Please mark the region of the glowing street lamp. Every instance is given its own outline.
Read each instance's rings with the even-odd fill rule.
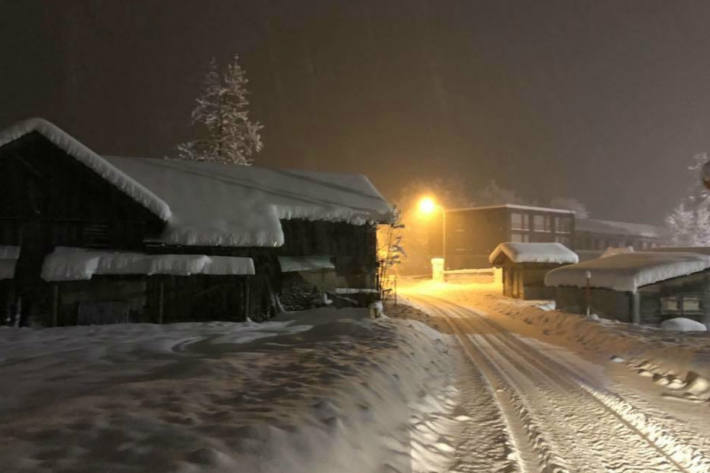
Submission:
[[[436,202],[434,198],[430,196],[424,196],[419,200],[418,207],[419,214],[423,217],[429,217],[441,210],[442,220],[442,258],[432,258],[432,266],[434,274],[433,278],[437,281],[437,277],[443,282],[443,272],[445,269],[446,237],[446,210]]]
[[[435,201],[432,197],[427,196],[421,198],[418,205],[419,213],[424,216],[428,216],[434,213],[437,209],[437,205]]]

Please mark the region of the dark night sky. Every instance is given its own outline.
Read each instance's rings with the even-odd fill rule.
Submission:
[[[276,0],[242,1],[0,0],[0,127],[35,114],[51,120],[100,153],[162,157],[190,136],[189,114],[210,56],[225,62],[238,51],[251,81],[253,117],[264,123],[265,148],[257,164],[366,173],[389,197],[396,194],[400,185],[415,177],[459,176],[477,187],[492,179],[540,202],[555,196],[575,196],[589,205],[592,216],[658,222],[685,190],[685,167],[693,154],[710,149],[710,1],[654,0],[574,1]]]

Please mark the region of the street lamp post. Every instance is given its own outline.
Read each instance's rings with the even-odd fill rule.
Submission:
[[[425,196],[420,199],[418,209],[421,216],[428,217],[435,213],[437,210],[441,211],[442,221],[442,243],[441,248],[442,270],[446,270],[446,211],[444,207],[436,203],[433,197]],[[429,248],[431,251],[431,232],[429,232]]]

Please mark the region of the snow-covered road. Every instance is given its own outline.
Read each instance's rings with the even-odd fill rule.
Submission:
[[[0,328],[0,473],[111,472],[218,473],[321,473],[666,472],[710,473],[710,338],[597,321],[538,307],[541,303],[506,299],[495,288],[450,284],[416,284],[405,289],[409,304],[384,307],[389,316],[370,320],[367,310],[326,308],[284,314],[266,323],[137,324],[46,328]]]
[[[469,425],[459,427],[465,433],[458,438],[451,472],[489,471],[554,472],[710,472],[710,453],[707,449],[708,440],[671,416],[661,416],[642,407],[643,403],[631,400],[608,379],[605,369],[559,346],[551,345],[512,332],[476,310],[444,298],[411,291],[407,297],[418,307],[446,324],[454,334],[470,363],[469,404],[460,419]],[[700,406],[699,415],[707,416],[707,406]]]

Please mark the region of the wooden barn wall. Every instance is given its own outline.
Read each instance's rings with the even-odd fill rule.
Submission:
[[[64,152],[38,133],[34,132],[0,148],[0,181],[3,191],[0,195],[0,244],[21,245],[32,243],[34,247],[73,246],[104,248],[140,249],[146,236],[159,236],[164,224],[149,211],[102,178],[92,170]]]
[[[375,225],[355,225],[339,222],[310,221],[298,219],[281,221],[285,239],[285,245],[276,250],[278,255],[285,256],[329,255],[334,257],[336,273],[344,278],[348,286],[360,288],[373,288],[375,283],[374,278],[377,267],[377,252],[376,229]]]
[[[145,208],[35,131],[0,148],[0,236],[0,245],[20,245],[22,249],[11,291],[5,287],[2,292],[3,312],[10,306],[9,300],[21,295],[25,317],[46,320],[52,310],[54,286],[40,280],[41,265],[46,255],[56,246],[71,246],[166,254],[197,254],[250,257],[254,260],[257,275],[217,282],[218,278],[205,279],[198,277],[163,279],[163,290],[175,295],[165,301],[166,321],[195,320],[230,313],[225,307],[243,307],[240,319],[247,313],[255,319],[268,318],[275,310],[274,297],[281,289],[281,276],[278,256],[330,255],[335,257],[336,271],[350,287],[374,287],[376,270],[376,228],[372,225],[352,225],[344,223],[297,220],[282,221],[286,244],[280,248],[247,248],[201,247],[145,243],[159,237],[165,224]],[[136,283],[128,278],[119,283],[118,279],[59,284],[63,293],[61,310],[64,323],[76,323],[80,296],[104,300],[111,298],[132,300],[130,294],[136,291]],[[146,314],[134,317],[155,321],[155,293],[159,278],[148,278],[144,283]],[[179,301],[188,294],[199,300],[192,305]],[[204,301],[205,294],[213,294]]]
[[[632,322],[632,298],[631,293],[597,288],[590,289],[590,299],[591,311],[601,317],[605,318],[618,320],[629,323]],[[582,314],[586,314],[586,297],[584,288],[568,287],[557,287],[555,290],[555,296],[556,306],[558,310],[574,313]]]
[[[545,275],[550,271],[561,266],[558,264],[513,263],[506,258],[503,268],[503,293],[505,296],[531,300],[540,299],[550,299],[554,298],[555,294],[554,288],[547,287],[544,283]]]
[[[703,323],[710,323],[710,273],[706,271],[686,276],[676,278],[643,287],[639,291],[641,303],[641,314],[643,322],[652,323],[658,323],[669,318],[681,316],[694,319]],[[681,298],[686,296],[697,297],[700,301],[700,311],[691,313],[671,312],[663,311],[661,300],[665,297]]]
[[[167,323],[193,321],[244,321],[247,314],[258,320],[265,317],[258,315],[258,298],[251,297],[251,276],[152,276],[148,277],[138,276],[119,277],[113,276],[100,276],[88,281],[77,281],[53,283],[50,298],[56,293],[56,316],[49,310],[44,311],[40,320],[34,320],[45,325],[67,325],[142,322],[151,323]]]

